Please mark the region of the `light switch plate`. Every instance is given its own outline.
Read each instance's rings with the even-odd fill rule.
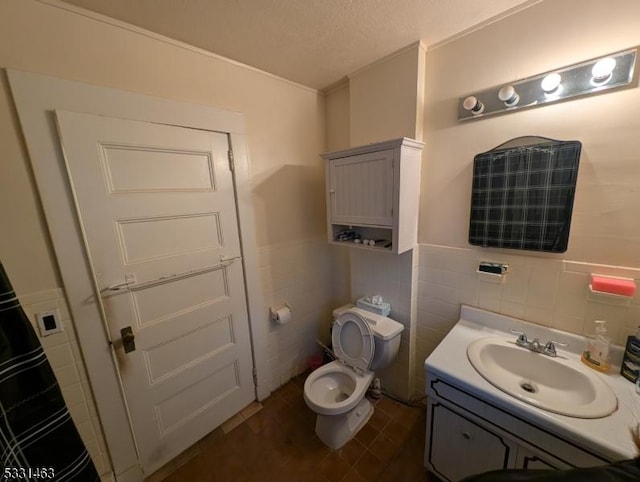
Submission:
[[[60,314],[58,309],[50,310],[36,313],[36,319],[41,336],[46,336],[63,331],[62,323],[60,318]]]

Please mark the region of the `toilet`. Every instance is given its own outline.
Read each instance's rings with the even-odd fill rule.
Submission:
[[[396,357],[399,347],[403,325],[389,318],[349,305],[333,310],[334,320],[332,332],[333,350],[338,359],[315,370],[306,378],[304,386],[304,399],[307,404],[317,415],[315,431],[322,442],[333,449],[338,449],[348,442],[366,423],[373,413],[373,405],[364,397],[374,378],[374,371],[387,366]]]

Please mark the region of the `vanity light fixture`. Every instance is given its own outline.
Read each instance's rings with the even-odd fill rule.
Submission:
[[[512,85],[505,85],[499,90],[498,94],[498,98],[508,107],[512,107],[518,104],[520,97]]]
[[[562,78],[560,74],[555,72],[545,76],[541,83],[541,87],[545,94],[549,96],[559,94],[561,89],[561,84]]]
[[[498,86],[458,98],[458,120],[476,119],[498,113],[513,112],[520,109],[537,107],[550,103],[582,96],[599,94],[615,89],[637,87],[637,79],[634,74],[638,46],[630,49],[606,55]]]
[[[475,96],[469,96],[463,100],[463,108],[472,113],[470,114],[477,115],[482,114],[484,110],[484,104],[478,100]]]
[[[592,84],[598,86],[604,85],[611,80],[613,72],[616,66],[616,60],[612,57],[606,57],[596,62],[592,69]]]

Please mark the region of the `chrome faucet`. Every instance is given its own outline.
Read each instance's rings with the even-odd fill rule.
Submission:
[[[540,342],[539,338],[535,338],[531,341],[528,340],[526,333],[511,329],[513,333],[519,335],[516,341],[516,345],[526,348],[534,352],[543,354],[552,357],[557,357],[556,349],[556,345],[566,347],[568,344],[555,341],[549,341],[543,345]]]

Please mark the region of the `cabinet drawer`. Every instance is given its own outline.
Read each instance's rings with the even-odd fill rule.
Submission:
[[[560,437],[524,419],[510,413],[503,409],[488,403],[473,395],[466,392],[443,380],[428,374],[428,396],[432,399],[439,399],[445,402],[470,418],[492,428],[495,432],[513,439],[518,444],[531,449],[543,456],[547,456],[561,464],[562,468],[575,467],[588,467],[601,465],[612,462],[570,441]]]
[[[536,453],[523,447],[518,447],[515,465],[515,468],[530,469],[561,470],[565,470],[571,468],[570,466],[563,462],[548,455],[544,455]]]
[[[515,445],[511,442],[477,424],[473,421],[451,410],[438,402],[430,401],[428,405],[428,412],[430,432],[427,436],[427,462],[431,470],[440,477],[450,481],[456,481],[470,475],[508,467],[513,456]]]

